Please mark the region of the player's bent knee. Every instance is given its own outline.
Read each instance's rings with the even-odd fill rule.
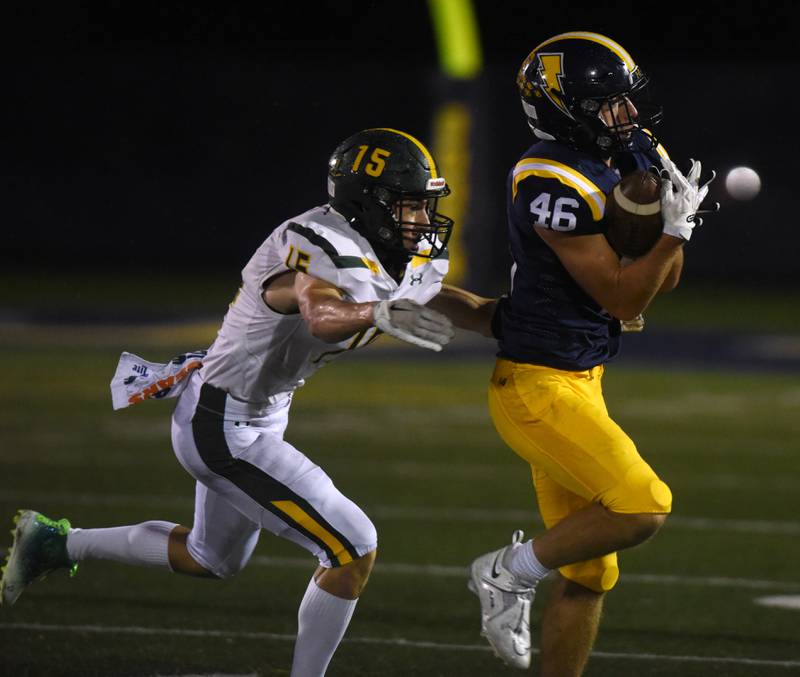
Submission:
[[[559,573],[566,579],[595,593],[602,594],[613,589],[619,578],[619,571],[616,554],[612,554],[559,568]]]
[[[618,516],[625,521],[630,532],[630,538],[632,545],[637,545],[649,539],[659,530],[666,520],[667,514],[645,513],[640,514],[622,515]]]
[[[322,566],[328,568],[337,568],[349,565],[352,562],[358,560],[362,562],[358,566],[363,566],[365,561],[374,562],[374,552],[377,548],[378,542],[377,529],[367,515],[348,500],[346,509],[348,513],[349,529],[345,531],[339,536],[338,548],[331,550],[321,550],[316,553]],[[331,506],[331,512],[335,512],[335,506]]]
[[[672,494],[669,486],[658,477],[648,464],[643,461],[632,466],[626,473],[622,481],[617,485],[600,497],[604,507],[613,512],[623,514],[637,514],[641,513],[662,514],[668,514],[672,508]]]
[[[187,546],[187,538],[189,531],[186,527],[178,526],[171,532],[168,543],[168,557],[170,568],[174,572],[201,578],[224,578],[211,570],[195,559],[191,554]]]
[[[582,584],[566,579],[562,594],[566,598],[574,599],[579,598],[594,600],[601,598],[605,595],[606,590],[601,591],[593,590]]]
[[[653,534],[657,532],[664,525],[668,518],[668,514],[664,513],[652,513],[647,515],[648,520],[651,526]]]
[[[210,575],[223,580],[231,578],[242,571],[246,563],[237,561],[235,562],[225,562],[213,568],[213,571],[209,571]]]
[[[369,576],[373,567],[377,551],[373,550],[341,566],[332,568],[320,567],[317,572],[315,579],[318,586],[336,596],[347,599],[354,599],[358,598],[368,582]]]
[[[361,557],[353,561],[349,566],[349,572],[352,579],[353,590],[356,596],[360,595],[367,583],[375,562],[376,556],[376,550],[372,550]]]
[[[357,563],[360,569],[368,573],[371,572],[377,557],[377,549],[372,550],[353,562]]]

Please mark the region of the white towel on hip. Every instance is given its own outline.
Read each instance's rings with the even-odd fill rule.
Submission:
[[[178,396],[183,390],[188,382],[188,376],[195,370],[200,368],[207,351],[199,350],[178,355],[167,363],[156,363],[147,361],[132,353],[122,352],[115,373],[110,383],[113,407],[116,410],[151,399],[169,398]]]

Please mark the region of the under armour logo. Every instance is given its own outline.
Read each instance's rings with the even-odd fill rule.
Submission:
[[[413,274],[411,275],[410,280],[410,285],[412,286],[415,284],[421,284],[423,276],[423,275],[424,274],[420,273],[415,275]]]

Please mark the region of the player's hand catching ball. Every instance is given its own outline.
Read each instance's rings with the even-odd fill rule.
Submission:
[[[701,170],[701,162],[693,160],[689,173],[685,177],[670,159],[663,159],[662,164],[663,168],[661,188],[661,209],[663,224],[663,232],[686,241],[690,239],[694,227],[701,224],[703,220],[696,218],[701,204],[707,195],[709,185],[714,176],[702,186],[699,185]]]
[[[448,317],[434,310],[407,299],[380,301],[374,307],[374,317],[373,324],[383,332],[409,343],[438,352],[453,338],[454,332],[452,323]]]

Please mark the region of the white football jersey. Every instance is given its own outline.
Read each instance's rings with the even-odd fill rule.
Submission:
[[[262,244],[242,271],[243,284],[237,296],[230,306],[216,339],[203,362],[202,372],[204,381],[224,390],[238,400],[255,404],[267,403],[274,395],[294,390],[323,365],[346,351],[365,346],[376,337],[378,330],[372,327],[338,343],[327,343],[311,335],[301,314],[281,314],[268,307],[262,296],[263,284],[288,271],[299,271],[334,285],[343,292],[345,300],[355,303],[404,298],[425,304],[439,292],[448,267],[446,254],[435,259],[415,257],[409,262],[400,285],[386,272],[369,242],[329,205],[324,205],[284,222]]]

